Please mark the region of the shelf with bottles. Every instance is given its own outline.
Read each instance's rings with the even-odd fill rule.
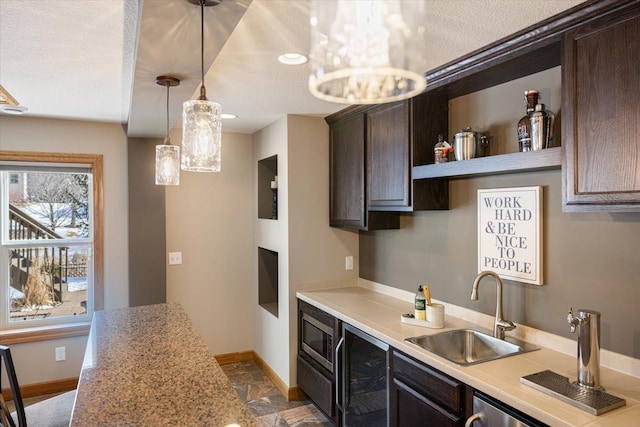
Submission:
[[[526,152],[519,152],[482,157],[461,161],[453,161],[441,164],[435,164],[416,166],[412,167],[412,175],[414,180],[420,179],[443,178],[458,178],[509,173],[526,172],[538,170],[560,169],[562,162],[562,147],[554,147],[548,149]]]
[[[412,179],[419,180],[457,178],[562,168],[563,155],[560,126],[561,90],[561,37],[567,27],[584,20],[589,11],[574,8],[511,35],[431,71],[426,74],[427,83],[426,96],[446,97],[449,101],[448,119],[446,140],[453,146],[454,134],[468,127],[490,137],[489,156],[435,164],[433,159],[420,158],[413,162]],[[540,103],[546,104],[546,108],[556,113],[555,140],[552,148],[534,151],[520,152],[518,144],[517,123],[526,111],[522,101],[523,92],[528,89],[540,90]],[[433,139],[428,143],[435,147],[437,140]],[[471,96],[482,92],[483,97]]]
[[[523,77],[499,84],[495,86],[449,99],[448,108],[448,126],[449,130],[448,143],[455,149],[461,150],[469,146],[469,142],[476,141],[476,150],[478,157],[456,160],[454,154],[449,154],[449,162],[433,164],[416,164],[412,169],[412,176],[414,180],[438,178],[458,178],[551,169],[560,169],[562,161],[560,122],[560,114],[556,114],[556,119],[553,128],[553,147],[521,152],[518,130],[519,123],[527,113],[529,105],[523,102],[523,95],[526,91],[535,89],[540,95],[535,103],[544,103],[550,110],[559,112],[561,104],[561,68],[558,66]],[[464,152],[469,156],[469,151],[459,151],[460,156]]]

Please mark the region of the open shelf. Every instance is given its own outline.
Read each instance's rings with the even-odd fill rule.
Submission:
[[[258,161],[258,218],[265,219],[270,219],[277,220],[277,176],[278,172],[277,161],[277,155],[275,155]]]
[[[460,178],[487,175],[524,172],[551,169],[560,169],[562,162],[562,147],[556,147],[537,151],[511,153],[484,157],[460,161],[453,161],[445,163],[416,166],[412,167],[412,176],[414,180],[420,179],[443,178]]]
[[[278,253],[270,250],[258,247],[258,282],[259,294],[258,299],[259,305],[268,311],[276,317],[278,317]]]

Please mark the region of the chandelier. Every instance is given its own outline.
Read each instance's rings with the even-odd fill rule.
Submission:
[[[424,74],[426,67],[424,47],[426,6],[424,1],[410,0],[314,0],[312,4],[311,21],[311,44],[309,88],[313,95],[326,101],[351,104],[374,104],[410,98],[422,92],[426,86]]]

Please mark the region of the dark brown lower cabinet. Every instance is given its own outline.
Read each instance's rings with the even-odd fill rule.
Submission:
[[[335,410],[335,392],[334,394],[335,385],[334,381],[322,374],[318,368],[313,366],[312,362],[308,361],[302,356],[298,354],[297,361],[297,379],[299,388],[303,390],[309,397],[329,418],[334,419],[336,415]]]
[[[466,385],[394,349],[391,358],[390,405],[389,415],[391,427],[463,426],[466,420],[472,412],[473,389]]]

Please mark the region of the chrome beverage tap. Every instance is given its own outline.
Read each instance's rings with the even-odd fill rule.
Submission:
[[[577,329],[578,338],[577,359],[578,385],[593,388],[600,388],[599,368],[600,348],[600,321],[601,313],[596,311],[585,309],[579,309],[576,317],[573,314],[572,308],[570,308],[567,317],[567,321],[570,326],[571,333],[575,333]]]

